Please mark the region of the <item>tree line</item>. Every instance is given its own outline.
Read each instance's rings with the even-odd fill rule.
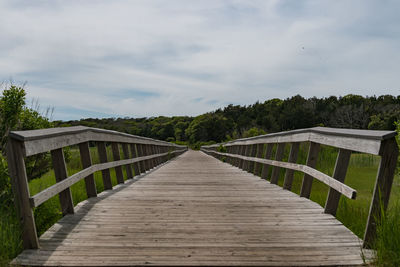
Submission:
[[[96,119],[92,118],[68,121],[58,121],[54,123],[58,126],[70,126],[81,125],[109,129],[162,140],[188,143],[193,145],[205,142],[219,142],[244,137],[289,130],[319,126],[342,128],[382,130],[394,130],[396,121],[400,120],[400,96],[385,95],[366,97],[350,94],[345,96],[338,97],[334,96],[319,98],[315,97],[305,98],[299,95],[284,99],[272,99],[246,106],[236,105],[231,105],[195,117],[181,116],[167,117],[163,116],[146,118],[112,118]]]

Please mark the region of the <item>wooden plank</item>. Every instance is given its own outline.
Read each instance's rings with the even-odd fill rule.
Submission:
[[[312,142],[310,142],[310,145],[308,153],[307,161],[306,165],[312,168],[315,168],[318,158],[319,151],[320,147],[320,144]],[[302,197],[308,198],[310,197],[312,184],[313,178],[312,176],[308,174],[304,174],[302,184],[300,195]]]
[[[292,186],[293,178],[294,174],[294,170],[288,169],[287,168],[285,175],[283,187],[284,189],[291,190]],[[296,163],[299,149],[300,143],[294,142],[296,143],[291,143],[291,148],[288,160],[288,162],[292,163]]]
[[[278,143],[276,152],[275,157],[275,161],[281,161],[283,157],[284,151],[286,144],[284,143]],[[273,184],[278,184],[279,177],[280,171],[280,167],[276,166],[274,166],[272,171],[271,178],[270,182]]]
[[[335,165],[333,176],[333,178],[339,181],[340,182],[344,183],[351,155],[351,151],[342,149],[340,149],[337,158]],[[335,217],[338,206],[341,194],[337,191],[334,189],[330,188],[328,194],[325,206],[325,208],[324,212],[333,215]]]
[[[61,149],[51,150],[52,163],[54,170],[56,181],[57,182],[59,182],[65,180],[68,176],[65,162],[63,150]],[[66,188],[66,189],[59,193],[59,197],[61,206],[61,211],[63,215],[69,214],[73,214],[74,212],[74,207],[71,193],[70,188]]]
[[[14,196],[14,200],[22,229],[22,240],[24,249],[35,249],[39,247],[39,243],[36,230],[35,220],[32,209],[29,202],[30,195],[23,152],[23,146],[22,142],[9,138],[7,145],[7,155],[9,175],[10,175]]]
[[[268,144],[267,144],[265,153],[264,158],[267,159],[271,159],[273,150],[274,144],[270,143]],[[263,167],[262,171],[261,178],[266,180],[267,178],[268,180],[268,176],[270,165],[264,164]]]
[[[106,163],[108,162],[107,155],[106,146],[105,142],[97,142],[97,149],[100,163]],[[104,190],[111,190],[113,186],[112,185],[110,171],[109,169],[106,169],[102,170],[102,181],[103,179]]]
[[[325,214],[319,205],[247,173],[241,171],[200,152],[189,151],[177,159],[150,173],[140,180],[119,185],[116,190],[101,192],[97,198],[92,198],[80,203],[76,209],[76,214],[66,216],[44,234],[40,240],[42,248],[38,250],[26,250],[13,261],[24,265],[89,266],[100,265],[104,266],[165,265],[240,265],[281,266],[362,265],[363,261],[360,255],[359,240],[355,235],[329,214]],[[265,159],[256,158],[256,162],[264,164]],[[252,157],[243,157],[245,161]]]
[[[363,247],[371,247],[375,239],[376,235],[376,225],[379,221],[383,213],[385,213],[388,205],[391,189],[393,182],[399,151],[396,140],[393,136],[393,138],[383,141],[382,144],[380,153],[381,159],[379,166],[369,213],[363,242]]]
[[[79,143],[79,148],[81,160],[82,165],[83,169],[90,167],[92,165],[92,161],[90,152],[89,147],[89,142]],[[93,173],[91,174],[86,177],[85,178],[85,183],[86,191],[88,198],[93,197],[97,197],[97,193],[96,186]]]

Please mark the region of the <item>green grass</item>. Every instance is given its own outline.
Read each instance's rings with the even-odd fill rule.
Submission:
[[[377,235],[378,237],[375,245],[376,251],[375,263],[379,266],[395,267],[400,266],[400,201],[397,201],[391,206],[386,214],[382,214],[382,218],[378,224],[377,229]]]

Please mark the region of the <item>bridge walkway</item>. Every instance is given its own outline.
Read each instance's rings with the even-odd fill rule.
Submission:
[[[133,180],[79,204],[73,215],[67,215],[40,237],[41,248],[36,250],[26,250],[13,261],[14,264],[34,266],[38,265],[53,266],[113,266],[158,265],[239,265],[286,266],[315,266],[360,265],[364,263],[361,254],[362,241],[332,216],[323,212],[323,208],[311,201],[216,159],[201,152],[189,151],[174,160],[154,170],[139,180]]]

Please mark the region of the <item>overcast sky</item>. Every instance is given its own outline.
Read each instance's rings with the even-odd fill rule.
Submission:
[[[367,95],[400,94],[400,1],[375,1],[361,0],[269,1],[265,0],[221,1],[216,0],[110,1],[0,0],[0,81],[12,80],[18,84],[25,82],[29,100],[37,97],[42,107],[55,106],[54,118],[64,120],[88,117],[146,117],[162,115],[197,115],[230,104],[248,104],[273,98],[285,98],[300,94],[306,97],[354,94]]]

